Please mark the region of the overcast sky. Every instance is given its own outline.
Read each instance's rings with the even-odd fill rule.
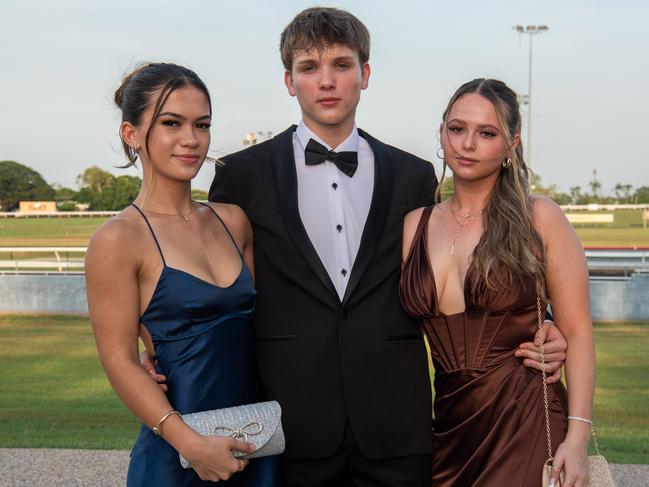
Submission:
[[[347,9],[359,17],[372,32],[371,80],[360,102],[356,123],[374,136],[433,161],[439,145],[436,132],[445,103],[458,85],[476,77],[499,77],[521,94],[527,92],[528,60],[528,36],[520,36],[511,29],[514,24],[547,24],[549,31],[534,38],[533,116],[532,166],[546,184],[556,183],[565,191],[576,184],[586,189],[595,168],[606,194],[617,182],[649,186],[649,2],[624,0],[495,0],[490,2],[466,0],[374,1],[347,0],[323,4]],[[296,101],[286,93],[278,50],[279,33],[298,11],[317,4],[305,1],[137,0],[3,0],[0,16],[0,160],[14,160],[38,170],[48,182],[74,187],[76,176],[93,164],[119,174],[138,174],[112,168],[124,161],[117,133],[120,118],[111,98],[123,75],[141,61],[172,61],[193,68],[209,86],[213,101],[212,151],[217,155],[239,150],[246,131],[279,132],[301,119]],[[207,190],[214,169],[206,164],[193,186]]]

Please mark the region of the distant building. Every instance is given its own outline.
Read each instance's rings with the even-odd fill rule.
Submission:
[[[46,212],[56,212],[57,210],[56,201],[19,201],[19,212],[23,213]]]

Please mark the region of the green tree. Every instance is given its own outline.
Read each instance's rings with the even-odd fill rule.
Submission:
[[[82,187],[77,195],[77,201],[81,203],[85,203],[89,204],[89,209],[95,211],[118,211],[123,209],[131,203],[136,198],[141,186],[141,179],[138,177],[125,175],[116,177],[107,172],[111,179],[105,178],[102,182],[102,190],[98,191],[94,190],[89,186]]]
[[[571,201],[571,196],[560,191],[557,184],[551,184],[547,186],[543,184],[541,176],[535,173],[531,173],[531,192],[534,194],[546,196],[552,199],[558,204],[569,204]]]
[[[591,192],[592,196],[595,201],[599,201],[600,197],[600,193],[601,187],[602,187],[601,182],[598,181],[597,176],[597,171],[595,168],[592,173],[593,174],[593,178],[589,183],[589,184],[591,188]]]
[[[449,198],[453,195],[454,191],[454,181],[452,175],[447,173],[442,183],[440,192],[440,196],[442,201]]]
[[[57,209],[60,211],[75,211],[77,210],[76,205],[73,201],[64,201],[64,202],[57,204]]]
[[[618,199],[619,200],[621,198],[623,185],[621,183],[617,183],[613,189],[613,193],[615,194],[616,199]]]
[[[625,184],[623,185],[622,186],[622,192],[624,196],[625,200],[625,203],[629,204],[632,196],[633,186],[630,184]]]
[[[109,209],[115,211],[122,210],[134,201],[138,194],[139,193],[142,182],[139,177],[135,176],[122,175],[115,178],[112,187],[108,192],[113,194]]]
[[[637,204],[645,204],[649,203],[649,186],[642,186],[638,188],[637,188],[634,194],[634,198]]]
[[[77,191],[70,188],[59,186],[61,185],[53,185],[54,193],[54,200],[59,204],[65,202],[72,202],[76,201],[77,195]]]
[[[574,204],[578,204],[578,202],[582,197],[582,188],[579,186],[574,186],[569,188],[569,190],[571,198],[571,203]]]
[[[6,160],[0,162],[0,205],[3,211],[12,211],[19,207],[19,201],[35,201],[52,200],[54,196],[54,191],[46,182],[39,173],[28,167],[13,161]]]
[[[88,188],[92,191],[98,193],[102,193],[112,186],[115,178],[112,174],[96,166],[91,166],[85,170],[82,174],[77,177],[77,184],[82,188]]]
[[[192,189],[191,194],[192,199],[197,200],[205,200],[205,202],[208,198],[208,194],[206,191],[198,189]]]

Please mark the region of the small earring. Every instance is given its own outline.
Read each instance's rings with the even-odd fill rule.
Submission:
[[[502,162],[502,167],[506,169],[510,167],[511,167],[512,163],[511,158],[507,158],[506,160]]]
[[[444,157],[443,148],[440,147],[437,151],[436,156],[437,154],[438,159],[443,160],[444,160]],[[442,151],[442,153],[440,156],[440,151]]]

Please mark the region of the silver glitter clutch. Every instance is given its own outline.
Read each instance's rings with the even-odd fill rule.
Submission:
[[[182,416],[185,423],[196,432],[204,436],[229,436],[247,442],[253,443],[257,448],[254,452],[249,454],[233,451],[233,455],[238,458],[256,458],[280,454],[285,450],[285,440],[281,422],[281,408],[278,402],[274,401],[265,402],[187,414]],[[191,466],[187,460],[180,455],[180,462],[183,468],[190,468]]]

